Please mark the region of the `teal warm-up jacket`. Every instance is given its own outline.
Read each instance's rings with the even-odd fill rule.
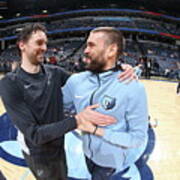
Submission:
[[[96,111],[113,116],[117,119],[117,123],[104,127],[105,133],[103,137],[101,137],[86,133],[82,136],[83,144],[83,149],[86,156],[99,166],[116,168],[116,173],[126,168],[136,161],[142,154],[145,148],[147,141],[148,119],[148,115],[146,95],[143,84],[134,80],[129,83],[119,82],[117,76],[122,72],[118,71],[111,71],[95,74],[88,71],[73,75],[69,78],[66,84],[63,88],[63,92],[64,106],[67,108],[74,106],[77,112],[81,111],[86,107],[93,104],[100,104],[100,107],[96,109]],[[79,163],[73,163],[68,165],[69,169],[75,169],[75,165],[79,167]],[[76,154],[66,154],[70,158]],[[66,142],[66,143],[68,147],[68,142]]]

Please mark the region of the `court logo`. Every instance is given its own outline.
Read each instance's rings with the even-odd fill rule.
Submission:
[[[0,134],[0,158],[1,158],[11,163],[19,166],[23,166],[25,167],[27,166],[25,162],[24,158],[22,155],[21,150],[19,144],[16,139],[17,137],[17,130],[13,125],[7,113],[3,113],[5,114],[0,115],[0,125],[1,129]]]

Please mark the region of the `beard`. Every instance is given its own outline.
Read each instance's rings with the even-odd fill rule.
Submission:
[[[34,55],[30,57],[31,61],[31,63],[35,65],[39,65],[43,63],[45,59],[45,56],[43,55],[38,55],[34,56]]]
[[[85,55],[84,61],[85,65],[85,69],[90,71],[94,73],[98,73],[103,72],[106,65],[106,63],[104,59],[102,59],[98,58],[94,59],[87,55]]]

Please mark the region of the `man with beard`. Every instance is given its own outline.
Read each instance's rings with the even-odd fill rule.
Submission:
[[[64,134],[76,128],[92,133],[88,126],[87,122],[93,123],[101,125],[110,124],[115,122],[115,118],[105,115],[104,115],[92,110],[91,109],[97,106],[91,106],[79,113],[71,117],[65,119],[63,112],[63,102],[61,88],[65,83],[69,75],[61,68],[54,66],[43,65],[44,55],[47,49],[47,39],[45,27],[40,24],[36,23],[25,26],[18,38],[18,46],[21,56],[21,65],[14,71],[6,75],[0,82],[0,93],[8,114],[17,128],[18,130],[18,141],[20,142],[23,153],[27,163],[37,180],[67,180],[66,173],[66,166],[64,150]]]
[[[44,26],[38,23],[26,25],[19,35],[17,44],[20,51],[21,59],[20,67],[16,68],[16,70],[6,75],[0,82],[0,93],[8,114],[17,128],[18,130],[18,141],[19,141],[25,158],[27,163],[37,180],[66,180],[66,164],[64,152],[64,134],[76,128],[92,133],[92,128],[89,128],[89,123],[96,125],[106,125],[114,123],[116,119],[110,116],[101,114],[98,112],[93,110],[97,105],[87,107],[76,115],[66,118],[64,117],[63,108],[63,102],[61,88],[65,83],[69,76],[64,70],[56,66],[44,65],[43,63],[44,59],[44,55],[47,49],[47,39],[46,30]],[[131,77],[133,71],[126,71],[123,76],[125,77]]]
[[[139,81],[133,81],[129,83],[119,82],[115,81],[117,75],[122,72],[117,65],[117,60],[122,53],[123,45],[123,37],[120,31],[111,27],[100,27],[91,31],[86,43],[86,47],[84,51],[85,56],[84,61],[86,64],[87,71],[77,74],[71,76],[63,88],[63,95],[65,108],[70,109],[74,106],[77,113],[81,112],[86,106],[96,104],[100,105],[95,110],[100,113],[107,114],[116,118],[117,122],[106,126],[93,125],[92,123],[88,123],[88,128],[94,133],[83,132],[78,135],[74,132],[66,134],[66,138],[65,143],[69,174],[70,177],[81,179],[89,179],[91,174],[91,180],[110,180],[114,176],[119,180],[125,178],[134,178],[126,175],[134,165],[135,161],[141,156],[146,146],[147,140],[148,118],[146,95],[144,87]],[[85,157],[82,155],[82,145]],[[139,175],[137,170],[137,176]],[[72,143],[72,138],[74,138]]]

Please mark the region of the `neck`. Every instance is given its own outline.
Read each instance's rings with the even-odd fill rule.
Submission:
[[[109,71],[111,70],[112,71],[116,71],[117,70],[116,65],[117,64],[112,64],[111,66],[107,66],[104,68],[100,70],[101,69],[97,70],[91,70],[93,69],[89,70],[93,73],[97,74]]]
[[[40,70],[40,64],[33,64],[27,60],[23,60],[22,58],[21,68],[27,72],[30,73],[34,74],[39,72]]]
[[[103,69],[103,71],[104,71],[114,68],[116,65],[115,61],[108,61],[106,65]]]

